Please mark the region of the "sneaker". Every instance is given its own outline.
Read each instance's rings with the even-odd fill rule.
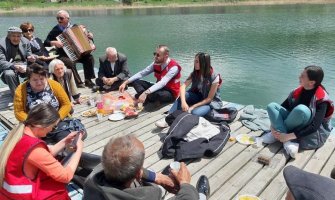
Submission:
[[[263,143],[267,144],[271,144],[277,141],[275,137],[272,135],[271,131],[269,132],[267,132],[262,135],[261,138],[263,141]]]
[[[169,126],[165,120],[165,118],[164,118],[160,120],[155,122],[155,125],[160,128],[164,128],[169,127]]]
[[[207,200],[209,198],[210,194],[210,186],[208,178],[204,175],[202,175],[198,180],[196,186],[196,188],[199,194],[199,199],[203,200]]]
[[[298,152],[299,148],[299,144],[295,142],[288,141],[283,144],[285,151],[286,149],[287,154],[291,156],[292,158],[296,158],[296,156]]]
[[[13,105],[13,102],[9,102],[7,106],[10,107],[14,106]]]

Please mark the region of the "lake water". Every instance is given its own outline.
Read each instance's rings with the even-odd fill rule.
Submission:
[[[113,46],[128,56],[128,65],[132,74],[145,67],[152,61],[152,53],[157,44],[167,44],[171,50],[171,56],[177,60],[183,68],[183,81],[193,69],[193,63],[194,55],[200,51],[208,52],[212,59],[212,65],[222,76],[224,80],[222,87],[222,100],[245,104],[252,104],[263,108],[271,101],[282,102],[287,96],[290,91],[298,85],[298,77],[303,68],[308,65],[313,64],[322,66],[325,72],[324,84],[334,100],[335,86],[334,82],[335,72],[335,5],[288,5],[284,6],[244,6],[222,7],[170,8],[82,11],[71,11],[72,22],[85,24],[94,34],[97,49],[93,54],[96,59],[96,67],[99,66],[98,57],[103,55],[106,47]],[[14,25],[19,26],[21,22],[30,21],[35,25],[35,34],[43,39],[56,23],[55,12],[35,12],[37,13],[5,14],[0,15],[0,36],[5,36],[8,27]],[[148,80],[154,80],[152,75]]]

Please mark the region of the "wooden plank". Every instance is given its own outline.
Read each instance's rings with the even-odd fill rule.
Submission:
[[[319,174],[329,158],[333,152],[335,147],[335,140],[327,140],[327,141],[322,148],[317,149],[313,156],[312,157],[304,168],[304,170],[309,172]]]
[[[260,195],[260,198],[264,200],[274,200],[281,199],[283,195],[285,195],[287,188],[286,183],[283,176],[283,171],[282,169],[279,173],[265,189]],[[309,151],[304,151],[298,154],[296,159],[292,160],[289,161],[288,165],[293,165],[299,168],[302,168],[309,160],[313,155],[315,151],[313,150],[307,150]]]
[[[237,163],[237,167],[232,165],[233,169],[236,168],[242,167],[240,170],[236,171],[232,174],[229,174],[230,176],[233,175],[232,176],[228,181],[224,183],[224,181],[218,181],[218,185],[216,188],[220,187],[217,191],[212,190],[212,194],[211,199],[232,199],[238,192],[241,188],[248,184],[251,179],[255,176],[256,176],[258,172],[264,168],[264,165],[257,162],[256,159],[256,158],[258,154],[251,159],[250,159],[248,163],[244,165],[242,164],[244,163]],[[277,143],[275,143],[268,146],[260,150],[259,154],[262,155],[266,156],[272,159],[281,148],[281,144]],[[225,175],[221,175],[221,177],[228,177],[228,174]],[[231,169],[225,169],[227,171]],[[221,188],[219,185],[222,184]],[[209,181],[212,182],[212,180]]]

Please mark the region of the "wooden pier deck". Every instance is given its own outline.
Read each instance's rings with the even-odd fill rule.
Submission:
[[[264,200],[284,200],[287,189],[282,172],[284,167],[288,165],[293,165],[314,173],[329,177],[331,171],[335,164],[335,139],[332,134],[325,145],[321,148],[317,150],[311,150],[300,152],[296,159],[289,159],[285,153],[282,146],[278,143],[258,147],[243,145],[236,142],[229,141],[219,155],[214,158],[204,158],[187,164],[192,176],[192,184],[195,185],[198,178],[203,174],[209,177],[211,191],[211,195],[210,199],[235,199],[237,195],[246,194],[250,194],[258,196]],[[86,118],[81,116],[81,113],[91,108],[90,106],[84,104],[80,105],[75,105],[75,112],[74,117],[80,118],[85,125],[88,133],[88,137],[85,141],[85,152],[101,155],[104,146],[110,138],[119,135],[130,134],[134,134],[144,143],[145,149],[145,159],[144,166],[160,172],[165,166],[172,162],[172,159],[162,159],[160,148],[162,144],[161,139],[169,129],[159,129],[155,127],[154,123],[164,117],[163,113],[169,109],[170,105],[161,108],[155,111],[150,112],[142,111],[137,118],[129,119],[116,122],[109,121],[107,116],[98,122],[96,118]],[[9,98],[7,92],[2,91],[0,99],[0,116],[2,120],[15,126],[18,122],[14,116],[13,110],[7,107]],[[232,136],[244,133],[256,136],[262,135],[262,131],[252,131],[247,128],[238,120],[239,116],[230,124]],[[271,164],[268,166],[256,162],[256,157],[260,154],[271,157]],[[235,106],[240,112],[245,106],[233,103],[225,102],[225,106]],[[82,94],[89,95],[93,95],[89,89],[79,89]],[[77,195],[75,199],[80,199]]]

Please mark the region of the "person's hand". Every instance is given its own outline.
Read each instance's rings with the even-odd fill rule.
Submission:
[[[52,40],[51,45],[58,47],[56,48],[62,48],[63,47],[63,43],[60,41],[55,40],[57,41],[53,41]]]
[[[105,77],[102,77],[102,80],[105,85],[108,83],[107,81],[109,79]]]
[[[276,130],[273,134],[274,137],[278,140],[283,143],[291,140],[296,139],[296,137],[294,133],[281,133],[277,131]]]
[[[119,92],[123,93],[126,87],[127,83],[125,82],[121,84],[119,88]]]
[[[187,109],[188,113],[189,113],[193,112],[191,111],[195,109],[194,108],[196,107],[192,106],[190,107],[189,107],[188,111]]]
[[[27,60],[30,62],[35,62],[36,61],[36,57],[32,55],[31,55],[27,57]]]
[[[144,91],[139,97],[138,99],[138,103],[144,103],[147,97],[147,95]]]
[[[107,85],[112,86],[110,85],[114,85],[112,84],[117,80],[114,78],[108,78],[107,81]]]
[[[176,180],[179,184],[180,185],[184,183],[190,183],[191,179],[191,176],[189,171],[186,166],[184,162],[181,162],[180,164],[180,168],[178,172],[172,169],[171,172],[171,173]]]
[[[76,131],[69,133],[64,139],[63,138],[64,142],[66,145],[71,143],[77,134],[77,131]]]
[[[25,73],[26,71],[26,67],[23,66],[19,64],[18,65],[14,65],[14,66],[16,70],[17,71],[21,73]]]
[[[155,182],[157,185],[160,185],[169,192],[174,194],[178,192],[179,191],[175,189],[177,188],[174,182],[171,178],[171,177],[168,176],[160,173],[156,173],[156,177]]]
[[[181,103],[182,111],[187,112],[189,109],[189,105],[185,102],[183,102]]]
[[[88,38],[92,40],[93,38],[93,33],[89,32],[88,31],[87,36]]]

